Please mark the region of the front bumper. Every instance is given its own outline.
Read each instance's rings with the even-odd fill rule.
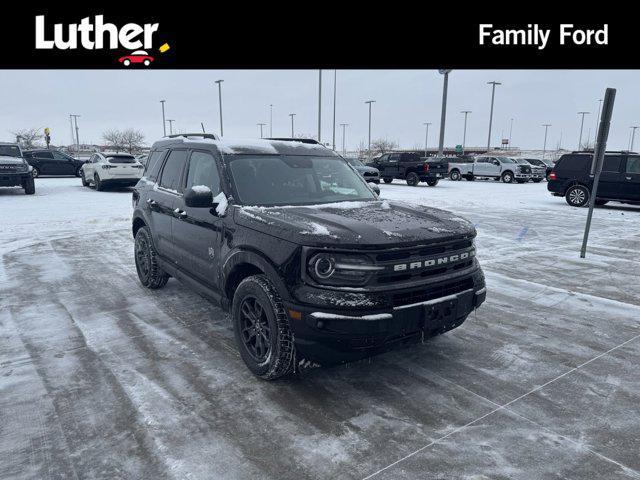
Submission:
[[[410,293],[427,293],[427,295],[414,296],[420,300],[392,305],[384,298],[387,294],[369,297],[363,294],[327,295],[316,303],[324,301],[324,305],[316,305],[285,303],[299,356],[310,361],[323,365],[358,360],[392,349],[399,345],[410,343],[451,330],[463,323],[467,316],[484,302],[486,293],[483,273],[479,268],[470,275],[432,285],[428,284]],[[447,289],[447,285],[458,285],[457,289]],[[292,315],[290,311],[299,312],[299,316]],[[406,299],[415,298],[407,294]]]
[[[519,179],[527,179],[527,180],[532,178],[532,174],[526,173],[514,173],[514,178]]]
[[[28,180],[32,178],[31,172],[27,171],[28,172],[14,173],[4,173],[0,172],[0,187],[12,187],[17,186],[22,187]]]

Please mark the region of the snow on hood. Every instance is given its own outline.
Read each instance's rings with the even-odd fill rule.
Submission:
[[[0,163],[3,164],[23,164],[24,160],[20,157],[6,156],[0,156]]]
[[[426,207],[413,208],[400,202],[378,201],[344,202],[306,206],[267,207],[249,206],[241,206],[236,209],[236,222],[245,226],[282,239],[305,245],[327,244],[384,246],[435,242],[475,234],[475,229],[470,222],[447,211]]]

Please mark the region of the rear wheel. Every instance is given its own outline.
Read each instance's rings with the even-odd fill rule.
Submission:
[[[459,181],[461,178],[460,172],[457,170],[452,170],[449,175],[450,180],[455,181]]]
[[[75,175],[77,176],[75,177],[83,177],[83,172],[81,167],[79,167],[76,171]]]
[[[232,316],[235,338],[241,356],[246,365],[256,376],[268,380],[272,380],[287,375],[292,371],[295,360],[294,346],[288,318],[283,304],[272,282],[264,275],[255,275],[244,279],[239,285],[233,297]]]
[[[503,183],[513,183],[514,180],[513,173],[508,171],[502,174],[501,179]]]
[[[82,184],[84,187],[88,187],[90,186],[90,182],[86,180],[84,173],[81,170],[81,180]]]
[[[417,174],[415,172],[411,172],[406,175],[406,181],[407,185],[412,186],[417,186],[419,182],[419,178]]]
[[[581,185],[574,185],[567,190],[565,196],[566,201],[570,206],[579,207],[583,207],[588,203],[590,194],[589,190],[585,186]]]
[[[388,184],[392,183],[393,179],[391,178],[383,178],[384,183]]]
[[[144,226],[137,231],[135,238],[134,252],[136,268],[140,282],[147,288],[152,289],[159,289],[166,285],[169,277],[159,266],[156,253],[148,227]]]
[[[100,191],[104,190],[104,186],[99,177],[98,174],[95,174],[94,177],[94,186],[97,191]]]
[[[31,195],[35,194],[35,182],[33,177],[29,177],[24,183],[23,187],[26,195]]]
[[[435,178],[433,179],[427,179],[426,183],[427,183],[428,186],[432,187],[437,185],[439,180],[440,179]]]

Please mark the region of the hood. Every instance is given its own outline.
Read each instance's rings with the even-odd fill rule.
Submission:
[[[379,169],[372,167],[362,165],[364,166],[354,166],[355,169],[360,173],[379,173]]]
[[[344,202],[306,206],[262,207],[252,206],[237,206],[234,212],[236,223],[297,244],[313,246],[326,246],[393,247],[430,243],[456,239],[475,235],[475,229],[470,222],[447,211],[423,206],[413,207],[397,202],[376,200],[363,202]]]
[[[0,164],[9,165],[19,165],[24,163],[24,162],[23,158],[19,157],[5,156],[0,156]]]

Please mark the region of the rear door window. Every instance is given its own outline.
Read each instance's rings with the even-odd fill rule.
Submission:
[[[619,172],[621,163],[623,158],[619,156],[605,156],[604,160],[603,165],[602,171],[609,172]]]
[[[187,150],[172,150],[169,155],[163,167],[162,176],[160,183],[160,187],[176,192],[181,192],[182,190],[181,185],[182,175],[187,156]]]
[[[626,169],[626,173],[633,174],[640,174],[640,156],[633,156],[635,157],[630,156],[627,160]]]
[[[585,155],[567,155],[562,157],[557,163],[556,170],[567,171],[585,171],[589,169],[591,160],[591,156]]]
[[[164,156],[167,151],[154,151],[149,155],[146,167],[146,174],[147,178],[154,181],[157,180],[158,174],[160,170]]]

